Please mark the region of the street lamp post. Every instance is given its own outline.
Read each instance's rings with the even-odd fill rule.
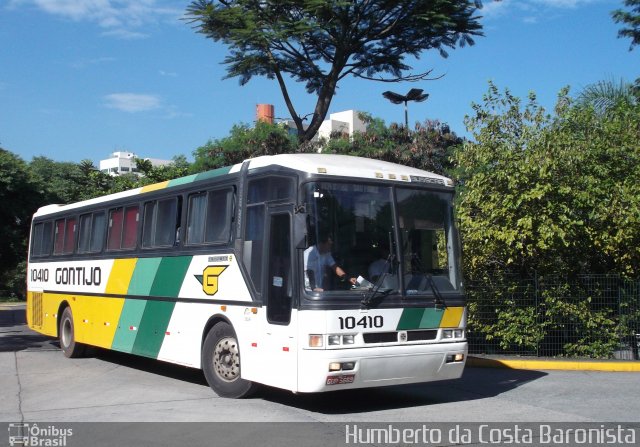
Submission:
[[[399,104],[404,103],[405,119],[405,126],[408,132],[408,108],[407,103],[410,101],[420,102],[424,101],[428,98],[429,94],[423,93],[423,89],[417,89],[413,88],[406,95],[402,95],[394,92],[388,91],[384,92],[383,96],[394,104]]]

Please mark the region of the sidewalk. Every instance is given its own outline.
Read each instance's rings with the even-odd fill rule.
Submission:
[[[480,367],[503,368],[525,370],[556,370],[579,371],[633,372],[640,372],[640,361],[626,360],[571,359],[535,358],[530,358],[502,356],[469,355],[466,364],[470,367]]]

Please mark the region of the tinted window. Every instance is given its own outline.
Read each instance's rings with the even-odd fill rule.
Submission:
[[[79,224],[78,249],[78,253],[85,253],[90,251],[91,226],[92,224],[92,214],[80,215]]]
[[[50,222],[39,223],[34,226],[32,237],[31,253],[35,256],[45,256],[51,254],[53,222],[49,221]]]
[[[69,218],[67,219],[60,219],[55,222],[55,233],[54,254],[66,254],[73,253],[75,241],[76,223],[76,218]]]
[[[115,250],[120,249],[120,244],[122,232],[123,212],[123,208],[118,208],[110,211],[109,214],[109,223],[107,247],[108,250]]]
[[[228,242],[230,235],[230,223],[231,221],[233,190],[229,189],[205,192],[194,194],[189,197],[189,204],[187,226],[187,244],[215,243],[221,243]]]
[[[82,215],[79,220],[78,241],[78,253],[90,253],[100,252],[102,249],[102,242],[104,238],[105,224],[105,216],[103,212],[96,213]]]
[[[143,248],[172,246],[178,241],[177,236],[180,226],[179,222],[180,212],[180,198],[172,198],[145,203],[144,211],[143,240]]]
[[[123,227],[123,234],[121,248],[124,249],[132,249],[136,247],[137,232],[138,210],[138,206],[134,207],[129,207],[125,209]]]
[[[136,247],[138,214],[138,206],[130,206],[125,208],[118,208],[110,210],[109,215],[109,223],[107,243],[107,250],[132,249]]]
[[[262,178],[251,180],[249,184],[249,189],[247,203],[251,204],[284,199],[293,197],[293,182],[291,178],[283,177],[265,177],[267,178]]]
[[[91,235],[90,252],[99,252],[102,250],[104,237],[106,226],[106,219],[104,213],[97,213],[93,215],[93,222],[92,226]]]
[[[55,222],[54,248],[54,254],[62,254],[64,246],[64,240],[65,220],[61,219]]]

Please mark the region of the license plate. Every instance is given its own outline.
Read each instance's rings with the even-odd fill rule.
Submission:
[[[326,385],[348,384],[353,383],[355,378],[355,374],[351,374],[349,375],[331,376],[327,377]]]

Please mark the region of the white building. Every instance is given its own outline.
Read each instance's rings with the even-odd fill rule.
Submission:
[[[99,169],[104,173],[114,176],[131,173],[139,173],[134,158],[140,158],[136,154],[129,152],[113,152],[110,158],[99,161]],[[167,165],[173,162],[171,161],[152,158],[144,158],[144,160],[150,161],[153,167]]]
[[[332,133],[336,132],[352,136],[356,132],[366,132],[366,124],[359,118],[359,111],[351,110],[340,112],[329,114],[329,119],[324,121],[318,131],[316,138],[330,139]]]

